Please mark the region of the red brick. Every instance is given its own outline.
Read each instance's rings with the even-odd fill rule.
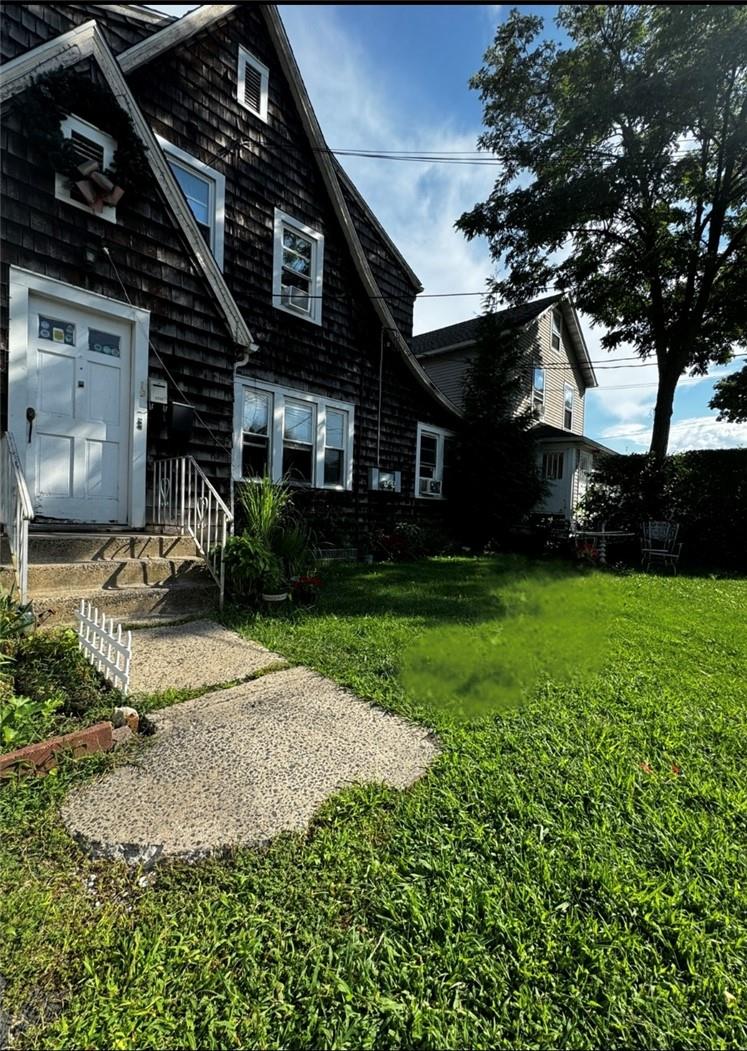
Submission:
[[[33,773],[44,775],[57,764],[57,755],[62,752],[69,753],[74,759],[110,750],[113,746],[112,722],[102,721],[82,730],[48,739],[0,756],[0,778],[11,776],[16,773]]]

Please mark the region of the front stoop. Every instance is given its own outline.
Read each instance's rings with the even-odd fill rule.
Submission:
[[[34,532],[29,536],[29,598],[44,627],[74,623],[81,599],[91,602],[107,615],[120,620],[167,618],[214,611],[218,604],[218,590],[191,537],[145,533],[79,533],[56,531]]]

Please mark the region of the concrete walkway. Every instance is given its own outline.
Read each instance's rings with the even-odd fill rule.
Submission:
[[[432,733],[369,704],[317,673],[301,667],[271,672],[255,680],[165,708],[151,715],[157,733],[143,743],[130,764],[116,768],[73,792],[62,806],[63,819],[70,833],[93,854],[149,866],[164,855],[189,860],[237,846],[262,846],[280,833],[304,831],[321,803],[345,785],[376,781],[402,790],[423,775],[439,751]],[[219,681],[227,681],[226,666],[236,678],[239,667],[221,662],[219,636],[197,622],[196,641],[212,638]],[[199,649],[191,657],[185,630],[178,635],[184,645],[184,663],[200,662]],[[236,636],[229,632],[228,653],[237,654]],[[179,682],[199,672],[185,669]]]
[[[211,620],[201,619],[178,625],[135,630],[132,635],[131,690],[133,694],[161,692],[168,689],[192,689],[230,682],[248,677],[275,665],[284,665],[283,659],[257,643],[248,641]]]

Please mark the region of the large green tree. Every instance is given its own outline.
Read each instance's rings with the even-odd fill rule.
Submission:
[[[682,374],[705,374],[712,363],[725,363],[747,336],[747,6],[649,5],[562,5],[556,17],[559,41],[545,36],[542,18],[513,10],[497,31],[482,68],[472,81],[484,104],[484,131],[478,143],[502,161],[492,195],[459,218],[457,225],[469,238],[484,234],[505,276],[495,279],[493,289],[512,304],[554,286],[571,294],[578,306],[607,330],[601,341],[608,350],[629,343],[641,358],[655,357],[659,378],[650,451],[658,457],[666,455],[675,389]]]
[[[710,407],[718,410],[718,419],[733,422],[747,422],[747,365],[742,370],[726,377],[715,384],[714,395],[710,403]]]

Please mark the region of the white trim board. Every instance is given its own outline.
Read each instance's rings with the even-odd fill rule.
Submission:
[[[67,68],[89,55],[96,61],[116,101],[131,118],[135,131],[145,148],[152,173],[165,198],[177,227],[185,238],[197,267],[204,277],[225,320],[232,339],[239,346],[249,351],[256,345],[215,259],[205,243],[199,228],[156,138],[133,96],[118,64],[95,21],[91,21],[44,44],[0,67],[0,100],[7,100],[30,85],[31,78],[58,68]]]
[[[128,525],[136,529],[145,525],[146,503],[148,351],[150,312],[126,303],[11,265],[9,278],[10,291],[9,358],[9,410],[8,429],[14,434],[24,466],[27,424],[26,409],[29,404],[27,393],[28,317],[29,297],[31,293],[131,323],[132,345],[130,388],[130,418],[128,500]]]

